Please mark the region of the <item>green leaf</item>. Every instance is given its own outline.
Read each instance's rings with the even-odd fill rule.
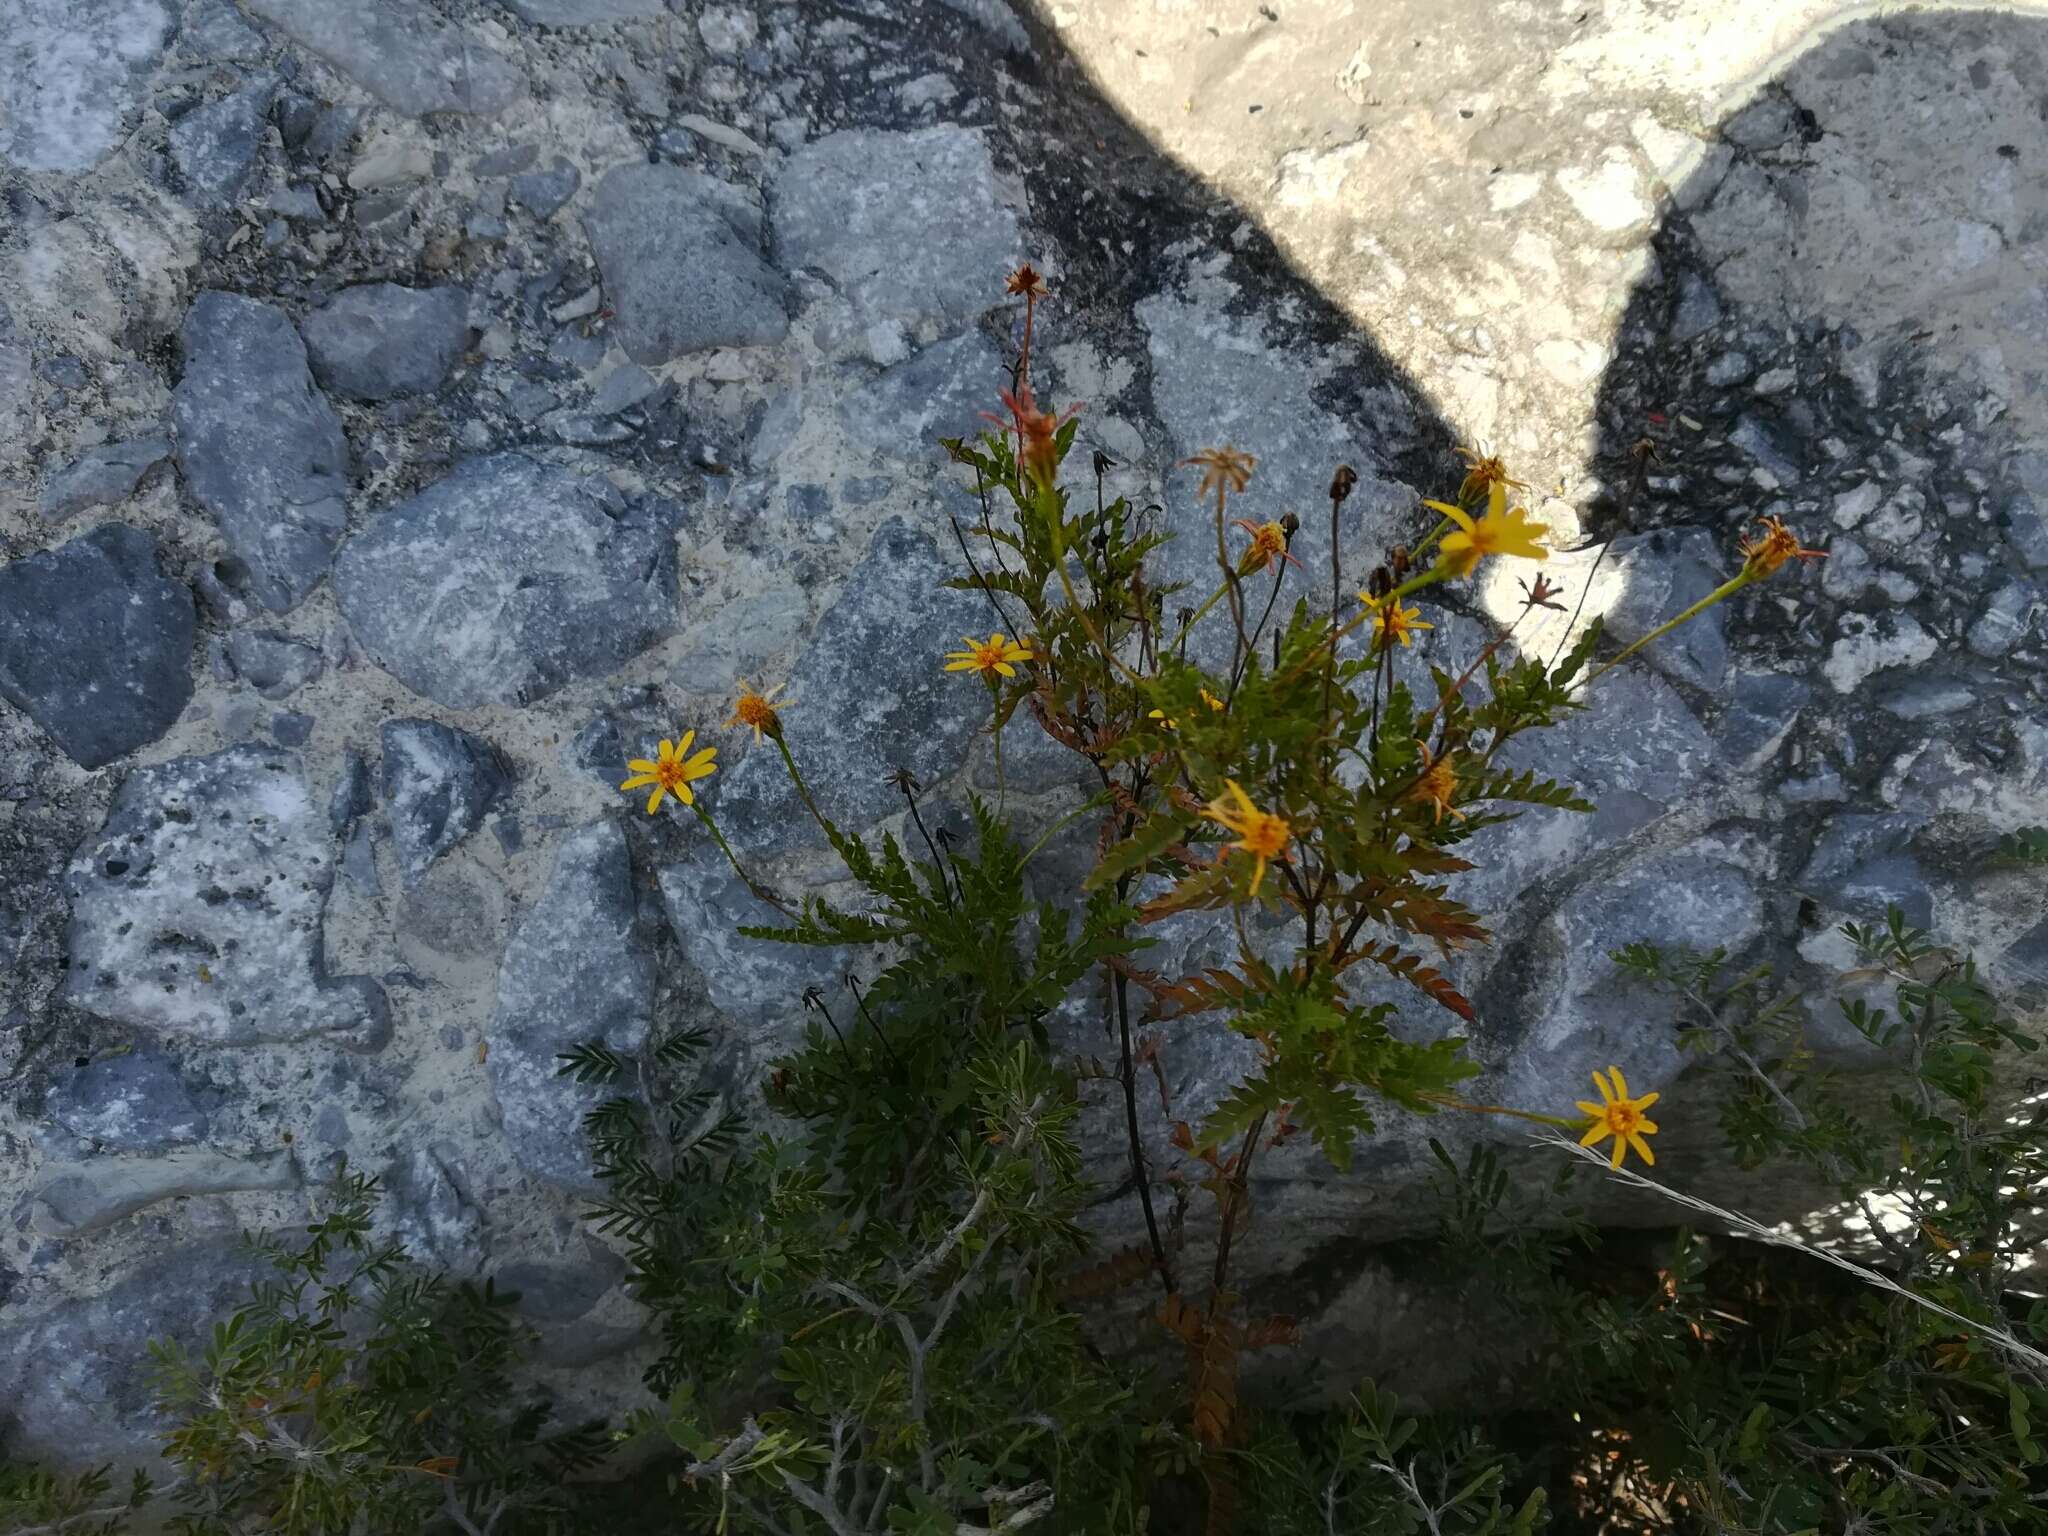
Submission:
[[[1112,883],[1127,874],[1141,871],[1165,854],[1167,849],[1184,838],[1195,819],[1175,811],[1161,811],[1150,816],[1128,837],[1108,850],[1083,882],[1083,889],[1092,892]]]

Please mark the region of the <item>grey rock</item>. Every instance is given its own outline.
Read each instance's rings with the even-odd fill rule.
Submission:
[[[538,148],[530,143],[505,147],[485,154],[474,163],[473,172],[479,179],[508,176],[524,171],[537,162]]]
[[[953,574],[953,564],[931,538],[896,516],[879,526],[865,556],[820,621],[788,682],[794,698],[845,701],[838,748],[830,753],[799,754],[811,789],[826,815],[847,828],[862,828],[903,805],[901,795],[884,781],[893,766],[907,767],[922,783],[933,784],[959,768],[972,738],[987,726],[986,692],[965,676],[941,672],[940,658],[969,632],[986,634],[991,626],[984,599],[938,585]],[[715,795],[721,807],[731,799],[737,825],[774,847],[817,836],[791,789],[778,754],[756,749],[741,760]]]
[[[1754,362],[1747,354],[1739,351],[1730,351],[1717,356],[1709,363],[1705,375],[1707,383],[1716,387],[1725,387],[1741,382],[1754,372]]]
[[[415,881],[434,860],[470,834],[511,789],[511,777],[501,757],[490,744],[463,730],[428,720],[405,719],[386,722],[382,730],[383,797],[401,864],[409,881]]]
[[[330,828],[336,836],[344,835],[353,824],[371,809],[374,803],[370,770],[364,754],[352,748],[344,752],[342,768],[330,797],[328,811]]]
[[[2014,580],[2003,585],[1991,598],[1967,631],[1966,641],[1970,650],[1978,656],[1993,659],[2005,656],[2028,635],[2040,605],[2040,591],[2032,581]]]
[[[474,1269],[483,1247],[484,1215],[469,1193],[461,1159],[451,1143],[440,1141],[410,1147],[387,1176],[392,1195],[394,1232],[411,1258],[463,1273]]]
[[[612,445],[629,439],[637,434],[639,427],[596,412],[561,409],[547,413],[541,420],[541,428],[557,441],[572,446],[599,447]]]
[[[1732,116],[1722,125],[1721,133],[1724,138],[1741,148],[1753,151],[1772,149],[1784,144],[1793,134],[1795,122],[1791,103],[1781,95],[1764,95]]]
[[[263,80],[188,113],[172,125],[168,138],[171,161],[183,184],[202,207],[228,207],[238,201],[260,150],[270,103],[275,91],[274,83]]]
[[[438,391],[467,347],[471,336],[468,293],[456,286],[413,289],[390,283],[373,283],[345,289],[306,317],[301,327],[314,376],[324,388],[359,400],[377,401]]]
[[[1665,531],[1614,540],[1608,559],[1618,564],[1623,580],[1621,595],[1605,616],[1606,632],[1623,645],[1636,641],[1707,594],[1734,573],[1722,570],[1719,540],[1703,529]],[[1676,679],[1713,693],[1728,679],[1729,659],[1721,606],[1714,607],[1639,653],[1648,664]]]
[[[213,1324],[247,1299],[248,1286],[262,1270],[232,1243],[210,1240],[158,1253],[103,1292],[9,1324],[9,1348],[0,1352],[0,1401],[8,1405],[11,1417],[10,1454],[79,1466],[115,1458],[152,1458],[163,1422],[154,1412],[147,1341],[162,1338],[197,1347]]]
[[[1839,536],[1828,545],[1828,557],[1821,572],[1822,591],[1829,597],[1842,602],[1857,603],[1876,581],[1876,568],[1864,546],[1854,539]]]
[[[229,635],[224,649],[238,676],[268,699],[282,699],[319,678],[325,670],[325,660],[317,647],[276,632],[241,630]]]
[[[1977,690],[1967,682],[1954,678],[1909,676],[1885,688],[1878,699],[1879,706],[1897,717],[1916,720],[1939,717],[1968,708],[1976,701]]]
[[[209,756],[180,758],[136,770],[122,783],[99,833],[79,849],[66,874],[71,913],[64,997],[80,1008],[148,1030],[216,1045],[327,1036],[365,1049],[383,1043],[390,1023],[382,990],[365,976],[326,976],[321,928],[335,860],[328,818],[305,782],[297,756],[281,750],[240,745]]]
[[[43,1113],[66,1132],[118,1152],[153,1153],[206,1138],[209,1118],[195,1094],[187,1086],[170,1055],[147,1045],[119,1055],[101,1057],[57,1077],[46,1099]]]
[[[577,1234],[558,1263],[525,1257],[499,1267],[495,1277],[499,1290],[517,1292],[519,1313],[537,1322],[563,1324],[584,1316],[625,1277],[625,1261],[586,1232]]]
[[[851,440],[877,451],[929,466],[941,461],[935,443],[938,437],[962,436],[972,439],[985,424],[978,419],[982,411],[998,409],[996,391],[1005,381],[1002,364],[991,342],[976,330],[925,348],[905,361],[882,371],[867,387],[851,390],[840,398],[840,414]]]
[[[2048,522],[2031,496],[2020,495],[2007,508],[2007,541],[2030,570],[2048,570]]]
[[[1828,821],[1799,877],[1799,891],[1827,901],[1829,892],[1846,879],[1858,865],[1904,852],[1927,822],[1924,816],[1899,813],[1856,813],[1835,815]]]
[[[7,117],[0,120],[0,148],[22,171],[76,173],[90,170],[115,148],[143,102],[149,68],[157,61],[172,28],[172,14],[161,0],[124,0],[115,4],[80,5],[74,0],[9,0],[0,55],[0,101],[7,104]]]
[[[300,1171],[288,1150],[237,1158],[202,1149],[189,1149],[143,1160],[95,1161],[75,1166],[57,1165],[32,1192],[35,1229],[45,1235],[70,1237],[98,1230],[168,1199],[245,1191],[284,1191],[299,1187]]]
[[[579,1191],[596,1186],[581,1123],[584,1113],[610,1091],[559,1075],[560,1054],[594,1039],[629,1057],[644,1048],[649,1028],[653,981],[652,954],[634,938],[635,901],[626,839],[616,822],[605,820],[583,826],[564,838],[545,888],[507,946],[500,971],[496,1009],[487,1032],[489,1071],[507,1139],[522,1168],[547,1182]]]
[[[171,455],[171,445],[166,438],[146,438],[95,446],[87,450],[74,464],[50,476],[38,501],[43,517],[59,521],[94,506],[118,504],[133,492],[149,469]]]
[[[781,926],[787,919],[753,893],[714,849],[699,848],[692,859],[663,867],[658,877],[665,915],[691,965],[700,972],[708,999],[728,1025],[719,1045],[726,1076],[731,1083],[754,1083],[772,1058],[795,1047],[801,1041],[806,1015],[802,997],[807,988],[821,988],[836,1013],[849,957],[842,951],[785,945],[741,935],[740,926]]]
[[[206,0],[187,19],[179,35],[180,46],[204,58],[218,62],[247,64],[260,60],[266,52],[266,41],[262,33],[242,17],[230,0]]]
[[[587,228],[614,311],[619,343],[636,363],[651,364],[716,346],[756,346],[782,340],[788,329],[783,280],[759,255],[759,215],[738,191],[706,175],[672,166],[640,163],[613,168],[599,184],[586,217]]]
[[[171,457],[169,438],[136,438],[130,442],[105,442],[83,452],[75,464],[52,475],[42,488],[41,509],[46,519],[58,520],[94,506],[114,506],[129,496],[153,466]]]
[[[412,116],[446,112],[496,114],[525,96],[525,83],[516,65],[462,30],[425,17],[417,7],[400,5],[391,0],[353,0],[342,6],[328,0],[243,0],[244,7],[332,64],[388,106]]]
[[[554,27],[576,27],[609,24],[668,14],[666,0],[497,0],[501,5],[528,23]]]
[[[1673,1079],[1684,1066],[1675,1030],[1651,1022],[1667,1016],[1651,990],[1622,975],[1609,956],[1633,941],[1706,950],[1721,946],[1738,955],[1762,932],[1763,904],[1745,872],[1707,853],[1684,850],[1647,858],[1582,888],[1541,925],[1536,949],[1542,958],[1524,986],[1524,1004],[1512,1012],[1489,1010],[1489,1017],[1524,1019],[1507,1074],[1509,1102],[1563,1104],[1590,1097],[1591,1071],[1619,1062],[1626,1064],[1631,1092],[1641,1094]]]
[[[293,748],[303,747],[310,741],[316,723],[314,717],[300,712],[281,712],[272,717],[269,728],[271,736],[280,745]]]
[[[1739,775],[1753,772],[1777,753],[1812,695],[1807,681],[1785,673],[1742,673],[1736,678],[1728,706],[1720,720],[1714,736],[1716,755]]]
[[[901,133],[855,128],[830,134],[791,153],[773,187],[774,228],[778,258],[789,271],[808,268],[824,272],[865,321],[937,326],[942,333],[961,330],[1000,298],[1002,278],[1021,257],[1017,218],[1000,194],[987,144],[981,131],[945,125]]]
[[[565,160],[556,159],[548,170],[524,173],[513,177],[508,192],[508,200],[543,221],[550,218],[575,195],[581,183],[580,172]]]
[[[600,416],[615,415],[640,403],[660,389],[660,381],[638,365],[628,362],[613,369],[604,376],[592,399],[590,409],[593,414]]]
[[[339,419],[313,381],[299,334],[280,310],[237,294],[202,292],[187,314],[181,335],[186,370],[173,395],[178,464],[192,495],[213,515],[256,600],[276,612],[294,608],[325,575],[345,526],[350,453]]]
[[[1744,452],[1780,486],[1795,484],[1801,475],[1797,446],[1783,427],[1755,413],[1744,413],[1729,436],[1730,443]]]
[[[108,523],[60,547],[0,566],[0,696],[24,711],[79,765],[96,769],[157,738],[176,720],[193,694],[189,667],[197,622],[190,592],[161,571],[156,541],[149,533]]]
[[[964,17],[999,41],[1011,52],[1018,55],[1026,55],[1031,51],[1029,35],[1013,10],[1002,0],[940,0],[940,4]]]
[[[1710,330],[1721,320],[1723,312],[1720,302],[1711,285],[1696,274],[1688,272],[1681,279],[1680,296],[1674,311],[1670,332],[1672,339],[1680,343],[1688,342]]]
[[[607,674],[664,636],[674,625],[677,601],[672,530],[678,509],[654,497],[627,506],[609,483],[511,453],[466,461],[445,479],[384,512],[350,542],[335,564],[338,602],[361,649],[413,690],[451,709],[487,703],[530,704],[575,679]]]

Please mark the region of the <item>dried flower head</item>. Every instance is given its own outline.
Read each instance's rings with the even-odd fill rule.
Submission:
[[[1801,547],[1795,534],[1776,515],[1768,515],[1758,520],[1764,531],[1760,537],[1742,539],[1739,548],[1745,559],[1745,569],[1759,578],[1770,576],[1789,560],[1807,561],[1825,558],[1825,552]]]
[[[1423,756],[1424,769],[1408,797],[1434,807],[1436,820],[1439,824],[1447,811],[1456,821],[1466,819],[1453,803],[1457,787],[1457,778],[1453,753],[1447,752],[1440,757],[1434,756],[1426,741],[1417,740]]]
[[[1607,1072],[1612,1084],[1597,1070],[1592,1074],[1602,1102],[1577,1101],[1577,1108],[1592,1119],[1581,1140],[1581,1146],[1590,1146],[1604,1138],[1613,1137],[1611,1166],[1620,1167],[1626,1150],[1632,1150],[1648,1165],[1654,1165],[1655,1158],[1643,1137],[1657,1133],[1659,1127],[1642,1113],[1661,1098],[1657,1091],[1638,1098],[1630,1098],[1621,1068],[1611,1065]]]
[[[1060,428],[1080,412],[1078,403],[1059,414],[1040,410],[1028,382],[1022,382],[1013,390],[1006,388],[999,390],[999,399],[1009,414],[1008,420],[989,412],[982,413],[983,419],[996,423],[1017,438],[1018,460],[1029,476],[1042,485],[1050,486],[1057,470],[1059,457],[1057,439]]]
[[[1225,446],[1206,449],[1181,462],[1185,465],[1198,467],[1204,470],[1197,487],[1198,497],[1244,492],[1258,460],[1252,455]]]
[[[623,791],[632,791],[652,785],[654,789],[646,807],[650,815],[657,811],[664,796],[672,796],[685,805],[695,804],[690,782],[708,777],[715,772],[716,748],[709,747],[690,753],[695,734],[693,730],[684,733],[679,741],[661,740],[656,760],[635,759],[627,762],[632,775],[620,785]]]
[[[1008,275],[1005,286],[1006,293],[1013,296],[1024,296],[1030,299],[1041,299],[1047,297],[1049,292],[1041,275],[1028,261],[1022,263]]]
[[[1501,458],[1491,455],[1483,455],[1472,449],[1460,447],[1454,451],[1468,463],[1468,471],[1460,487],[1459,500],[1471,501],[1483,494],[1490,495],[1492,488],[1498,486],[1527,490],[1526,483],[1511,478]]]
[[[786,684],[778,684],[764,691],[757,690],[742,678],[733,714],[727,724],[751,727],[757,744],[766,736],[779,739],[782,731],[778,710],[794,705],[794,699],[776,700]]]

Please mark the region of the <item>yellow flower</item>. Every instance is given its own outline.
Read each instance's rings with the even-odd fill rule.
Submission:
[[[1293,833],[1287,819],[1258,809],[1235,780],[1225,780],[1233,805],[1220,796],[1206,807],[1206,814],[1228,830],[1238,834],[1238,840],[1230,845],[1253,856],[1256,862],[1251,891],[1255,896],[1262,883],[1267,864],[1272,859],[1288,859],[1286,849]]]
[[[739,725],[752,728],[757,745],[765,736],[780,738],[782,729],[778,709],[794,705],[794,699],[786,699],[777,704],[776,698],[787,684],[778,684],[762,692],[743,679],[740,683],[740,693],[728,725]]]
[[[1439,823],[1447,810],[1455,820],[1464,820],[1464,816],[1452,803],[1457,784],[1453,753],[1446,753],[1440,758],[1434,757],[1426,741],[1417,740],[1424,759],[1424,770],[1408,797],[1435,806],[1435,821]]]
[[[1397,640],[1404,648],[1412,645],[1412,631],[1434,629],[1433,624],[1419,621],[1420,607],[1403,608],[1398,601],[1386,602],[1373,596],[1363,590],[1358,594],[1372,613],[1375,644],[1385,645]]]
[[[1655,1158],[1643,1137],[1657,1133],[1658,1125],[1642,1114],[1662,1096],[1655,1091],[1639,1098],[1630,1098],[1621,1068],[1610,1065],[1611,1086],[1597,1069],[1592,1075],[1601,1096],[1601,1102],[1577,1101],[1577,1108],[1592,1119],[1579,1145],[1590,1147],[1605,1137],[1613,1137],[1611,1166],[1620,1167],[1626,1149],[1631,1149],[1648,1165],[1654,1165]]]
[[[1197,494],[1202,497],[1226,492],[1242,493],[1248,484],[1257,461],[1254,456],[1227,446],[1203,450],[1181,463],[1202,468],[1204,473],[1198,483]]]
[[[1032,653],[1025,645],[1007,639],[1002,633],[994,633],[985,641],[978,641],[971,636],[963,637],[967,650],[947,653],[946,672],[976,671],[986,680],[994,676],[1013,677],[1017,674],[1011,663],[1032,660]]]
[[[1460,488],[1460,500],[1468,500],[1483,491],[1488,492],[1496,485],[1527,490],[1526,484],[1510,477],[1501,458],[1491,455],[1482,455],[1475,450],[1459,447],[1453,450],[1468,463],[1468,472]]]
[[[1537,541],[1549,526],[1531,522],[1525,507],[1508,508],[1506,484],[1497,482],[1490,487],[1488,511],[1476,522],[1462,508],[1433,500],[1424,504],[1450,518],[1458,527],[1443,538],[1440,548],[1450,576],[1468,576],[1484,556],[1509,555],[1545,560],[1549,551]]]
[[[1226,708],[1224,701],[1211,694],[1204,686],[1198,689],[1201,700],[1214,712],[1223,712]]]
[[[661,740],[658,761],[639,759],[628,761],[632,776],[622,783],[621,790],[630,791],[651,785],[656,786],[647,806],[649,814],[656,813],[665,794],[671,795],[687,806],[694,804],[694,795],[689,786],[692,781],[706,778],[715,772],[716,748],[708,747],[691,754],[690,750],[695,734],[693,729],[684,733],[679,741]]]
[[[1768,577],[1791,559],[1806,561],[1825,558],[1825,552],[1801,547],[1795,534],[1776,516],[1765,516],[1758,521],[1765,531],[1759,539],[1741,539],[1739,548],[1745,557],[1746,568],[1760,577]]]
[[[1147,718],[1161,723],[1164,729],[1170,731],[1177,730],[1177,721],[1173,718],[1166,715],[1163,710],[1154,708],[1148,712]]]

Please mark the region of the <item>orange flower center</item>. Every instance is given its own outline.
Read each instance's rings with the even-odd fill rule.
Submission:
[[[745,693],[740,696],[735,705],[735,718],[742,724],[758,730],[766,730],[776,723],[776,712],[763,696],[752,693]]]
[[[657,782],[664,790],[680,799],[684,788],[689,781],[685,768],[685,760],[680,756],[655,762],[652,772]]]
[[[980,642],[973,646],[974,663],[977,669],[983,672],[994,672],[1005,660],[1005,647],[985,642]]]
[[[1289,823],[1282,817],[1259,811],[1252,811],[1243,815],[1241,846],[1259,859],[1276,859],[1285,848],[1291,835]]]
[[[1631,1102],[1610,1102],[1605,1108],[1603,1124],[1609,1133],[1619,1136],[1629,1136],[1637,1131],[1642,1118],[1638,1109]]]

